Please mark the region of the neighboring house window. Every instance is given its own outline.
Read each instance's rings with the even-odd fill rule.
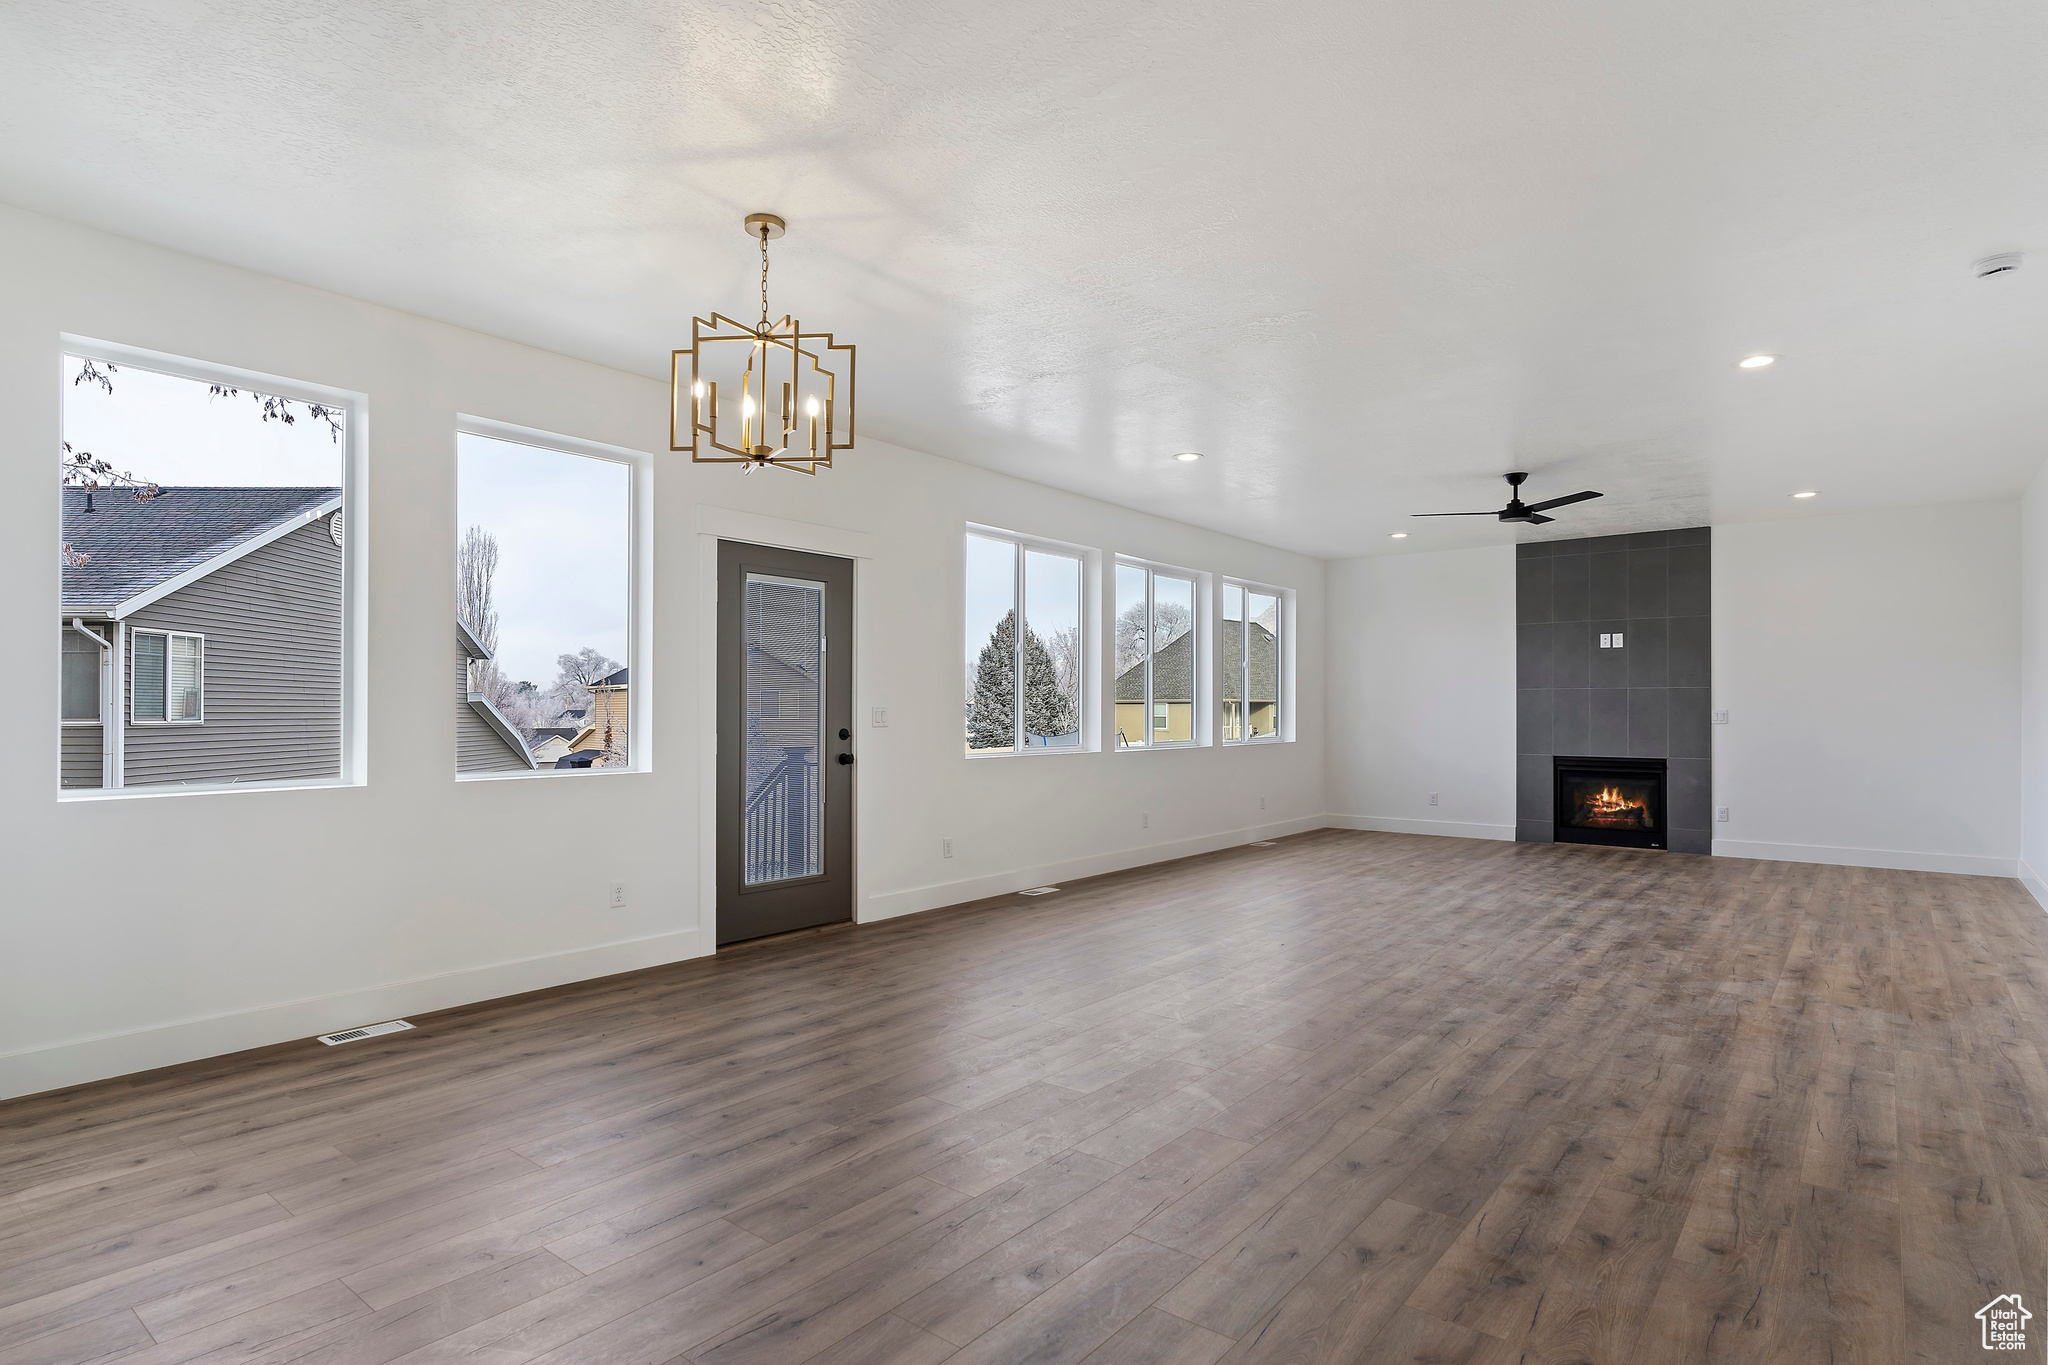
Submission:
[[[763,690],[760,694],[760,702],[759,713],[762,718],[767,719],[779,718],[781,713],[779,690]]]
[[[1222,738],[1225,744],[1281,738],[1281,668],[1284,603],[1280,592],[1227,580],[1222,587],[1222,628],[1221,653]]]
[[[136,723],[203,722],[204,636],[171,632],[137,631],[131,636],[133,649],[132,718]]]
[[[1194,574],[1119,560],[1116,566],[1116,747],[1123,750],[1205,743],[1207,732],[1201,685],[1206,671],[1200,651],[1202,633],[1198,627],[1198,585]]]
[[[61,720],[96,723],[100,718],[102,646],[68,625],[63,631],[61,690]]]
[[[361,396],[100,343],[73,342],[61,359],[60,539],[63,694],[59,784],[66,799],[121,789],[197,791],[226,787],[340,784],[359,780],[365,745],[355,687],[361,606],[354,561],[361,536],[345,506],[361,456]]]
[[[468,693],[488,705],[531,752],[544,742],[542,730],[568,731],[567,752],[536,761],[545,773],[630,768],[641,694],[632,670],[636,560],[635,497],[636,454],[564,438],[540,436],[465,418],[457,437],[457,615],[484,651],[469,664]],[[458,732],[457,775],[484,775],[480,756],[466,764]]]
[[[966,635],[964,724],[966,753],[980,755],[1046,750],[1079,751],[1083,746],[1083,681],[1088,653],[1082,625],[1085,560],[1082,551],[1005,532],[976,528],[966,535],[965,579]]]

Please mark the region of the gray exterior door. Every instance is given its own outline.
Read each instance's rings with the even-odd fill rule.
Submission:
[[[721,945],[853,919],[852,562],[839,558],[723,541],[719,543],[718,638],[717,942]]]

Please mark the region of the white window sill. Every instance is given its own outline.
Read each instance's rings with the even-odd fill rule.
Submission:
[[[596,768],[560,769],[549,766],[534,769],[476,773],[456,773],[453,779],[459,783],[517,780],[547,780],[573,778],[592,778],[612,776],[643,775],[651,770],[647,767],[629,766]]]
[[[214,795],[236,793],[272,793],[284,791],[358,787],[367,785],[363,781],[345,778],[238,783],[155,783],[119,788],[60,788],[58,799],[60,803],[130,800],[180,796]]]

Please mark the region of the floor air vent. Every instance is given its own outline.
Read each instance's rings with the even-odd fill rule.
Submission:
[[[1056,886],[1041,886],[1022,890],[1017,894],[1025,896],[1039,896],[1056,892],[1061,889]]]
[[[330,1046],[352,1041],[413,1029],[415,1026],[404,1020],[394,1020],[363,1027],[318,1036],[318,1041]]]
[[[1269,840],[1262,840],[1258,841],[1251,841],[1248,846],[1257,847],[1271,847],[1276,846],[1277,841]]]

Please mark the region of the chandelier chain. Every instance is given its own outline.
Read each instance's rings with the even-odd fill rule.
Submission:
[[[761,274],[760,288],[761,294],[761,311],[760,328],[764,333],[768,329],[769,321],[768,288],[769,259],[767,245],[769,238],[769,229],[765,224],[760,228]]]

